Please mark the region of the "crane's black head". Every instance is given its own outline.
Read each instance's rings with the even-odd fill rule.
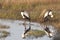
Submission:
[[[49,10],[49,12],[53,10],[49,9],[48,12]]]
[[[21,12],[24,12],[24,10],[21,10]]]

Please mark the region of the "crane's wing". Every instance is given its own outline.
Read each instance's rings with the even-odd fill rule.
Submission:
[[[29,14],[26,12],[24,12],[24,15],[29,18]]]
[[[48,11],[47,11],[44,16],[44,18],[48,15]]]

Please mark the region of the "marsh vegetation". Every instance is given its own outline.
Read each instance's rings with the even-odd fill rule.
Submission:
[[[16,0],[0,0],[0,19],[10,19],[14,21],[14,20],[24,20],[22,19],[21,14],[20,14],[21,10],[25,10],[25,11],[28,11],[28,13],[30,13],[30,17],[32,22],[37,22],[45,25],[53,25],[53,27],[59,28],[60,29],[60,0],[30,0],[28,1],[28,0],[17,0],[17,1]],[[21,37],[20,38],[17,35],[19,34],[20,35],[20,32],[23,33],[20,30],[21,25],[20,26],[18,25],[19,27],[17,28],[17,25],[16,25],[18,22],[17,23],[12,22],[12,23],[10,21],[4,21],[0,23],[4,24],[5,23],[5,25],[2,26],[0,25],[0,29],[10,29],[10,26],[11,26],[11,31],[10,32],[13,33],[11,35],[14,34],[15,36],[12,36],[13,39],[14,37],[17,36],[15,39],[17,40],[17,37],[18,37],[18,39],[21,39],[22,40]],[[43,20],[43,15],[44,15],[43,10],[45,10],[45,9],[52,9],[54,17],[52,20],[48,22],[42,23]],[[40,33],[43,34],[44,32],[41,31],[41,32],[38,30],[36,31],[36,30],[32,30],[36,32],[36,34],[34,34],[34,32],[31,31],[33,33],[33,35],[38,36],[36,35],[37,33],[39,33],[38,35],[40,35]],[[5,35],[10,33],[7,33],[5,31],[1,33],[4,33]],[[18,33],[16,33],[17,35],[15,35],[15,32],[17,31]],[[6,26],[6,25],[9,25],[9,26]],[[47,40],[50,40],[50,39],[47,39]],[[11,24],[8,23],[10,22]],[[13,25],[12,23],[14,23]],[[16,28],[16,30],[14,28]],[[14,29],[14,31],[12,31]],[[7,38],[6,40],[8,40]],[[1,21],[1,20],[0,21]],[[5,23],[6,22],[6,23]],[[19,30],[18,29],[19,29]],[[20,31],[20,32],[19,31]],[[11,39],[12,40],[12,39]],[[43,40],[44,40],[44,39]],[[55,39],[54,40],[55,40]]]

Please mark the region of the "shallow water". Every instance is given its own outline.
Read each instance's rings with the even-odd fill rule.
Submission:
[[[0,30],[4,30],[9,32],[10,34],[10,35],[4,38],[0,38],[0,40],[53,40],[54,37],[50,38],[46,35],[42,37],[35,38],[31,37],[28,38],[28,36],[26,39],[22,39],[22,37],[21,36],[24,31],[24,24],[23,26],[24,21],[18,20],[8,20],[0,19],[0,24],[5,25],[11,27],[8,29],[0,29]],[[38,23],[32,22],[31,21],[31,25],[32,29],[36,29],[43,30],[43,26]],[[56,30],[50,25],[48,26],[52,32],[55,32]],[[27,23],[27,27],[29,22],[25,22]],[[52,31],[52,30],[53,30],[54,31]]]

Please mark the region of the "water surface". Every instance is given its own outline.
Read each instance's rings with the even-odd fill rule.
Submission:
[[[35,38],[31,37],[27,37],[26,39],[23,39],[21,36],[24,31],[24,24],[23,26],[24,21],[18,20],[8,20],[0,19],[0,23],[1,25],[5,25],[11,27],[8,29],[0,29],[0,30],[4,30],[10,33],[10,35],[5,38],[0,38],[0,39],[5,40],[53,40],[54,37],[50,38],[46,35],[42,37]],[[31,22],[31,25],[32,29],[36,29],[43,30],[43,25],[39,24],[40,23]],[[53,27],[50,25],[48,26],[53,33],[57,30],[53,29],[55,28]],[[28,21],[26,22],[27,24],[28,27],[28,23],[29,23]]]

